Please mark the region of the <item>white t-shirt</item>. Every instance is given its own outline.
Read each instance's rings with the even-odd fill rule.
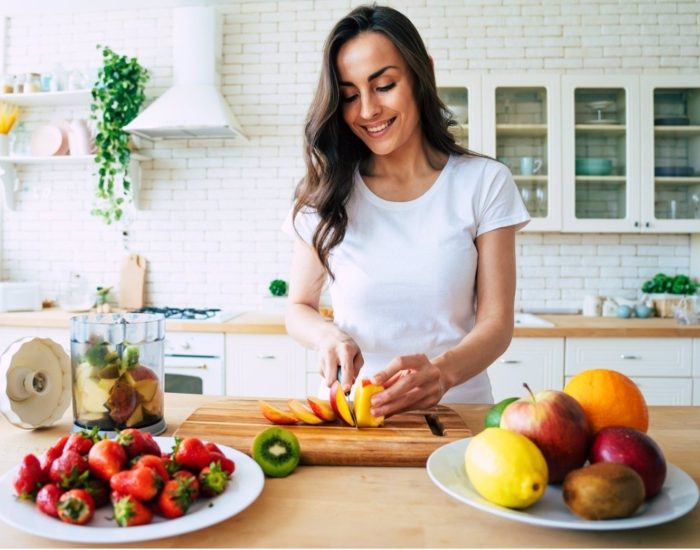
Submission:
[[[423,353],[431,359],[458,344],[475,324],[475,281],[477,262],[476,237],[494,229],[509,226],[523,227],[530,219],[508,169],[502,164],[486,158],[452,155],[433,185],[418,198],[404,202],[395,202],[382,199],[368,189],[357,169],[354,176],[354,186],[347,205],[348,223],[343,241],[330,252],[329,262],[336,279],[329,288],[336,325],[358,343],[365,361],[359,376],[368,377],[382,369],[396,356]],[[488,377],[485,371],[466,382],[449,389],[443,397],[442,402],[494,402]],[[307,209],[298,214],[294,224],[304,242],[310,243],[319,218],[315,212]],[[295,235],[290,214],[282,227],[287,234]]]

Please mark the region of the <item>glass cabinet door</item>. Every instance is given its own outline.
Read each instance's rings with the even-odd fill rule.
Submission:
[[[560,186],[560,145],[558,137],[560,124],[558,88],[554,83],[539,79],[535,80],[532,75],[495,77],[490,75],[488,81],[491,85],[487,91],[489,108],[485,109],[485,124],[490,124],[489,130],[485,132],[486,152],[508,166],[532,219],[526,229],[531,231],[546,230],[556,230],[560,228],[559,192]]]
[[[474,152],[482,152],[481,125],[481,81],[479,75],[467,73],[441,75],[437,77],[438,94],[452,116],[454,123],[449,129],[455,136],[457,143]]]
[[[638,141],[633,131],[638,115],[635,84],[631,82],[623,83],[600,77],[571,77],[563,86],[564,114],[564,229],[580,231],[640,231],[639,203],[640,199]]]
[[[665,77],[645,77],[643,89],[645,123],[653,130],[646,135],[646,154],[641,157],[647,163],[644,175],[647,192],[645,207],[647,217],[642,230],[657,231],[696,232],[700,230],[700,79],[680,76],[669,79]]]

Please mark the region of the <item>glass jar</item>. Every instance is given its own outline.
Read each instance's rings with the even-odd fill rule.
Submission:
[[[10,154],[13,156],[26,156],[29,154],[30,140],[30,136],[27,130],[24,122],[19,122],[10,134]]]
[[[164,396],[164,375],[163,360],[165,333],[165,318],[159,314],[124,313],[120,314],[89,314],[72,317],[70,321],[72,385],[73,391],[74,431],[96,427],[102,432],[108,434],[127,428],[136,428],[156,435],[162,433],[166,427],[163,410]]]
[[[7,74],[3,76],[2,83],[2,93],[6,94],[14,92],[14,81],[16,77],[12,75]]]
[[[27,73],[25,80],[23,91],[25,93],[35,93],[41,91],[41,78],[40,74],[36,73]]]

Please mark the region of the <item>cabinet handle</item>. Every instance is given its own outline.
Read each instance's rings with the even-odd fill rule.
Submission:
[[[651,223],[650,222],[646,222],[645,225],[645,227],[649,228],[651,227]]]
[[[512,359],[502,359],[500,362],[503,364],[520,364],[521,362],[520,360]]]
[[[643,358],[641,356],[621,354],[620,359],[625,360],[639,360]]]
[[[209,368],[208,367],[206,363],[205,364],[197,365],[165,365],[163,370],[191,369],[205,370]]]
[[[257,358],[260,359],[267,360],[271,360],[276,358],[276,356],[272,355],[257,355]]]
[[[634,227],[639,227],[640,225],[639,221],[635,221],[634,223]]]

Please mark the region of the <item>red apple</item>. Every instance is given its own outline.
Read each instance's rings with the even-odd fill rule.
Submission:
[[[646,499],[653,498],[661,489],[666,477],[667,468],[665,458],[658,444],[646,434],[633,428],[621,427],[608,427],[600,430],[594,438],[591,449],[589,459],[591,463],[606,462],[620,463],[629,466],[637,472],[644,482]]]
[[[583,409],[576,400],[564,392],[552,390],[545,390],[534,395],[527,384],[523,384],[531,395],[512,402],[502,413],[500,427],[517,432],[529,438],[543,452],[549,471],[549,483],[561,483],[567,473],[582,466],[586,461],[590,439],[590,428]]]

